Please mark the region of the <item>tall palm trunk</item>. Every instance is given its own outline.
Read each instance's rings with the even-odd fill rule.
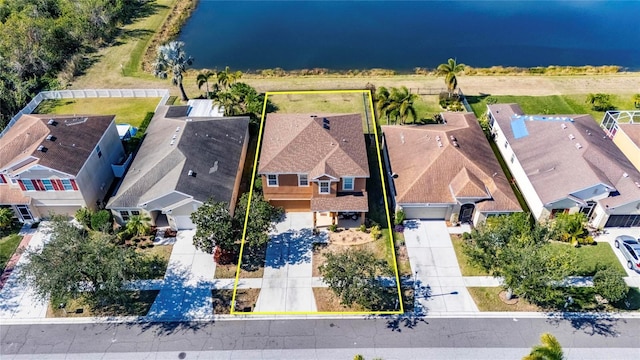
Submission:
[[[183,86],[182,82],[179,82],[178,85],[179,89],[180,89],[182,101],[187,101],[190,99],[187,96]]]

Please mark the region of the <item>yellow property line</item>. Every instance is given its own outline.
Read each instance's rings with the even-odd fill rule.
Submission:
[[[305,91],[288,91],[266,92],[263,107],[258,137],[257,147],[255,155],[251,180],[250,189],[241,242],[240,251],[234,284],[231,305],[230,314],[235,315],[332,315],[338,314],[343,315],[380,315],[403,314],[404,310],[401,291],[401,287],[396,258],[393,234],[389,210],[384,173],[382,165],[382,160],[380,144],[378,140],[377,123],[375,117],[371,92],[367,90],[307,90]],[[358,312],[354,311],[336,312],[316,311],[318,312],[301,312],[297,311],[285,312],[237,312],[235,308],[242,258],[246,237],[246,233],[248,222],[257,170],[257,165],[260,152],[266,114],[266,108],[269,95],[315,94],[344,94],[347,93],[359,93],[367,96],[369,101],[369,109],[373,126],[381,181],[384,201],[388,232],[393,261],[398,299],[399,306],[399,310],[389,311],[370,311]]]

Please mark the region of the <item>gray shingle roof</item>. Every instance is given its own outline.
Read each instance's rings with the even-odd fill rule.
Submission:
[[[163,106],[159,108],[149,126],[143,142],[117,192],[110,200],[107,206],[113,208],[140,207],[145,202],[149,206],[165,207],[167,199],[175,197],[176,202],[182,199],[180,195],[170,193],[177,192],[186,194],[203,203],[210,197],[217,201],[230,202],[239,168],[243,166],[240,161],[249,121],[248,117],[218,118],[191,118],[189,122],[185,117],[173,118],[166,117],[167,112],[172,109]],[[167,196],[161,203],[152,203],[153,200]],[[188,176],[191,169],[193,176]]]

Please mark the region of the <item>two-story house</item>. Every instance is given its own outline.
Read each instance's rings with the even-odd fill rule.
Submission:
[[[115,116],[40,115],[30,114],[21,117],[0,139],[0,206],[10,206],[21,222],[30,222],[46,217],[51,213],[73,216],[80,207],[95,208],[102,203],[114,179],[113,165],[120,164],[124,158],[124,149],[119,137],[114,120]]]
[[[487,107],[494,140],[522,193],[534,217],[540,220],[549,218],[558,212],[584,212],[593,227],[627,227],[640,225],[640,173],[590,115],[526,115],[517,104],[494,104]]]
[[[265,121],[258,168],[258,173],[262,178],[262,186],[265,199],[275,206],[280,206],[289,212],[314,212],[314,224],[318,215],[330,218],[334,224],[339,213],[359,213],[363,222],[368,206],[366,184],[369,172],[362,116],[358,114],[285,114],[273,113],[268,115]]]

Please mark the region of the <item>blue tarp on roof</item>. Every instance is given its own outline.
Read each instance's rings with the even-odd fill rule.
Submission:
[[[528,132],[525,124],[525,120],[524,117],[520,117],[522,118],[518,118],[511,121],[511,126],[514,137],[516,139],[522,138],[528,136]]]

